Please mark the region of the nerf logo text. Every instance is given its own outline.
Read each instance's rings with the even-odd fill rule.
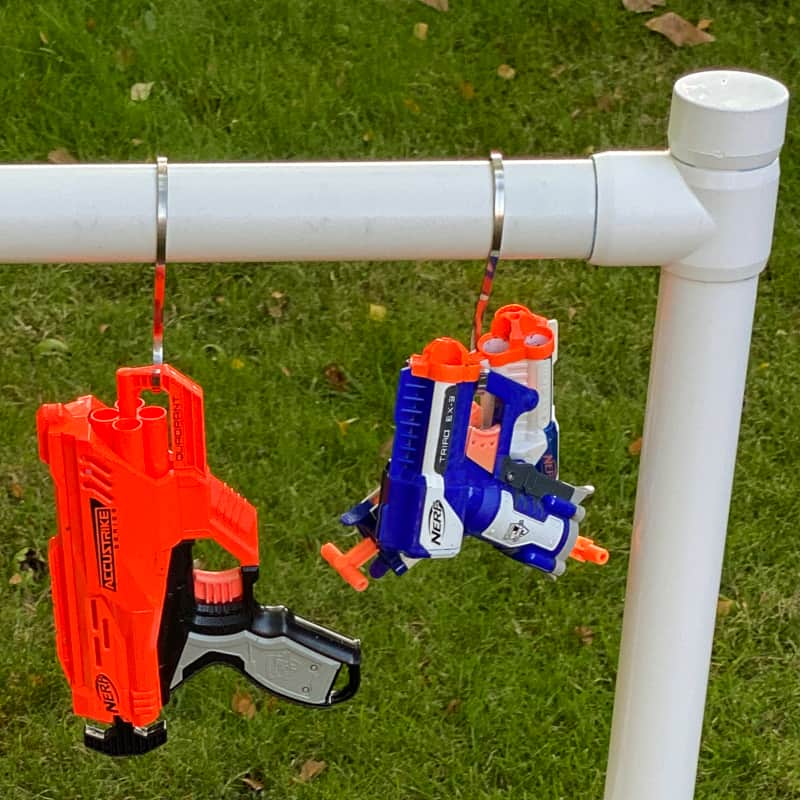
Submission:
[[[299,669],[299,665],[288,650],[267,657],[266,664],[266,670],[268,675],[274,679],[286,679]]]
[[[97,694],[100,699],[109,713],[118,713],[118,705],[119,697],[116,688],[110,678],[102,672],[96,676],[95,685]]]
[[[111,591],[117,591],[115,551],[117,537],[116,522],[116,513],[115,509],[103,505],[93,498],[90,502],[92,513],[92,522],[99,582],[102,587]]]
[[[440,500],[436,500],[431,507],[428,516],[428,527],[431,543],[435,545],[441,545],[445,529],[445,521],[446,519],[444,507]]]

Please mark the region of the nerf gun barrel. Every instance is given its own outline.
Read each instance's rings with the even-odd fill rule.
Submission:
[[[369,573],[376,578],[391,570],[400,575],[420,559],[454,557],[460,550],[464,533],[486,541],[510,557],[554,576],[562,575],[568,555],[604,564],[609,554],[577,534],[585,513],[582,503],[594,493],[591,486],[573,486],[558,480],[558,430],[552,402],[552,363],[556,356],[556,325],[515,304],[498,310],[489,333],[479,340],[477,351],[470,353],[452,338],[435,339],[400,372],[395,411],[395,439],[378,498],[367,499],[343,515],[342,523],[356,527],[373,548],[361,544],[345,555],[327,543],[322,555],[356,590],[366,589],[366,579],[357,569],[375,553]]]
[[[202,389],[175,369],[163,364],[160,383],[169,396],[169,423],[166,408],[144,404],[140,392],[151,387],[152,366],[117,371],[118,403],[111,408],[89,395],[70,403],[43,405],[37,415],[40,455],[50,468],[56,491],[58,531],[49,544],[58,656],[72,691],[75,713],[112,727],[86,726],[85,745],[114,756],[147,752],[166,740],[165,722],[155,722],[174,689],[199,670],[216,662],[233,666],[258,685],[283,698],[318,708],[340,702],[355,694],[360,676],[360,643],[303,619],[282,606],[260,606],[254,599],[253,588],[258,576],[257,512],[252,505],[212,475],[206,463]],[[216,573],[193,568],[192,542],[212,538],[238,560],[241,566]],[[348,682],[342,689],[333,688],[342,667],[347,666]]]

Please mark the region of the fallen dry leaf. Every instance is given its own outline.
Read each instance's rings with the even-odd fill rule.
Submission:
[[[674,12],[669,12],[660,16],[648,20],[645,24],[649,29],[661,34],[667,38],[675,45],[679,47],[686,46],[692,46],[715,41],[715,37],[705,31],[698,28]]]
[[[609,112],[613,110],[615,103],[615,99],[612,95],[608,94],[603,94],[596,102],[596,107],[599,111],[604,112]]]
[[[131,47],[123,47],[115,52],[114,56],[118,69],[123,70],[133,65],[136,60],[136,53]]]
[[[338,391],[344,391],[347,387],[347,378],[343,370],[339,366],[334,363],[332,363],[325,366],[323,371],[326,379],[330,386],[331,386]]]
[[[288,306],[289,301],[284,292],[276,291],[272,291],[270,297],[266,304],[267,313],[274,319],[279,319],[283,317],[284,313]]]
[[[665,6],[667,0],[622,0],[623,5],[626,9],[637,13],[650,12],[657,6]]]
[[[457,712],[461,706],[463,702],[460,698],[453,698],[448,704],[445,710],[445,715],[451,715]]]
[[[22,500],[24,496],[24,488],[18,481],[14,480],[10,484],[8,488],[9,496],[13,499],[18,500]]]
[[[41,43],[45,45],[49,45],[49,39],[46,33],[42,31],[39,31],[39,36]]]
[[[644,438],[640,437],[630,443],[628,447],[628,451],[631,456],[636,456],[640,454],[642,447]]]
[[[19,573],[14,573],[9,580],[9,584],[13,586],[21,584],[23,579]]]
[[[98,330],[100,334],[103,334],[109,329],[110,325],[109,323],[102,323],[98,326]]]
[[[254,778],[249,775],[246,775],[241,779],[245,786],[254,792],[258,793],[264,790],[264,784],[260,781]]]
[[[575,633],[584,645],[591,645],[593,641],[594,631],[587,626],[577,626],[574,630]]]
[[[362,142],[368,143],[372,141],[374,137],[374,133],[371,129],[364,132],[362,136]]]
[[[149,98],[154,82],[140,82],[132,85],[130,89],[130,99],[135,102],[141,102],[145,101]]]
[[[728,616],[735,606],[735,602],[731,599],[720,596],[718,599],[716,615],[718,619]]]
[[[567,313],[569,321],[570,320],[574,319],[577,313],[577,309],[574,307],[569,307]]]
[[[237,690],[232,697],[231,706],[234,712],[248,719],[253,719],[256,713],[256,707],[251,695],[247,692]]]
[[[276,710],[280,705],[278,700],[276,696],[269,694],[268,693],[265,697],[263,709],[267,712],[270,713]]]
[[[327,765],[326,761],[318,761],[313,759],[309,759],[303,763],[297,780],[302,783],[306,783],[314,779],[326,769]]]
[[[507,64],[501,64],[497,69],[497,75],[501,78],[505,80],[512,80],[516,74],[516,70],[511,66]]]
[[[347,435],[348,427],[358,420],[358,418],[350,418],[346,420],[336,421],[339,428],[342,436]]]
[[[423,41],[427,39],[429,27],[425,22],[419,22],[414,25],[413,32],[414,37],[418,39]]]
[[[419,0],[426,5],[440,11],[447,12],[449,8],[448,0]]]
[[[137,146],[138,146],[144,143],[144,140],[140,138],[132,138],[130,141],[132,145]]]
[[[291,377],[291,372],[287,367],[283,366],[280,367],[282,374],[286,377]]]
[[[381,322],[385,320],[387,314],[387,310],[385,306],[378,304],[369,304],[369,316],[372,320]]]
[[[460,89],[461,93],[465,100],[470,101],[474,99],[476,94],[475,89],[473,85],[470,81],[465,81],[460,84]]]
[[[71,164],[78,163],[78,161],[66,148],[60,147],[49,152],[47,158],[50,163],[57,164]]]
[[[696,27],[700,30],[706,30],[710,27],[713,22],[713,19],[704,18],[699,20]]]

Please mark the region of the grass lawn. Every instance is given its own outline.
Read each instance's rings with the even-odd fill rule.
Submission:
[[[523,302],[563,323],[556,398],[562,429],[562,476],[598,487],[584,530],[613,551],[606,569],[574,564],[556,585],[472,540],[455,561],[423,564],[402,579],[388,577],[361,596],[348,589],[317,555],[323,540],[346,542],[336,516],[377,483],[389,437],[397,369],[435,334],[465,338],[483,265],[476,263],[172,266],[168,274],[167,358],[206,388],[209,463],[259,508],[263,567],[258,599],[289,604],[297,612],[363,640],[364,686],[355,700],[330,712],[314,712],[260,696],[231,670],[207,670],[177,692],[166,711],[171,736],[167,746],[142,759],[114,761],[86,751],[55,652],[49,580],[20,572],[16,554],[29,547],[42,554],[55,527],[52,482],[37,458],[34,417],[38,405],[92,392],[111,402],[115,368],[148,359],[151,269],[137,266],[3,266],[0,278],[0,798],[171,798],[599,798],[602,794],[638,461],[627,448],[641,434],[657,280],[657,270],[611,270],[564,262],[502,263],[492,304]],[[615,0],[453,0],[447,14],[410,0],[93,2],[45,0],[0,5],[0,161],[34,162],[63,147],[81,161],[226,160],[484,157],[495,147],[508,155],[581,155],[612,148],[664,147],[672,82],[692,68],[735,65],[770,74],[800,88],[800,1],[670,0],[668,8],[693,21],[711,17],[716,43],[678,50]],[[697,788],[698,798],[800,798],[800,583],[791,532],[800,513],[800,409],[796,394],[800,371],[798,106],[790,114],[773,257],[761,283],[722,589],[724,613],[718,623]],[[236,691],[253,692],[253,719],[231,709]],[[326,769],[309,783],[297,777],[308,758],[326,762]],[[333,362],[347,378],[341,391],[327,382],[324,369]],[[153,81],[148,100],[131,102],[130,86]],[[386,306],[384,321],[370,318],[369,304]],[[412,34],[419,21],[429,25],[425,41]],[[517,71],[512,80],[497,76],[502,63]]]

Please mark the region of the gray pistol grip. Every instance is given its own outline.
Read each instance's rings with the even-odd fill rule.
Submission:
[[[255,683],[277,695],[307,705],[324,706],[333,703],[333,687],[342,664],[337,661],[285,636],[264,637],[245,630],[233,634],[209,635],[190,632],[178,663],[170,688],[175,688],[198,670],[213,663],[226,663],[240,670]]]
[[[258,685],[277,695],[299,703],[316,707],[324,707],[345,701],[354,695],[360,684],[361,643],[295,615],[286,606],[266,606],[256,605],[248,623],[224,632],[208,632],[202,628],[189,631],[170,685],[170,691],[202,668],[217,663],[227,664],[239,670]],[[347,684],[339,689],[333,688],[342,665],[347,667]]]

